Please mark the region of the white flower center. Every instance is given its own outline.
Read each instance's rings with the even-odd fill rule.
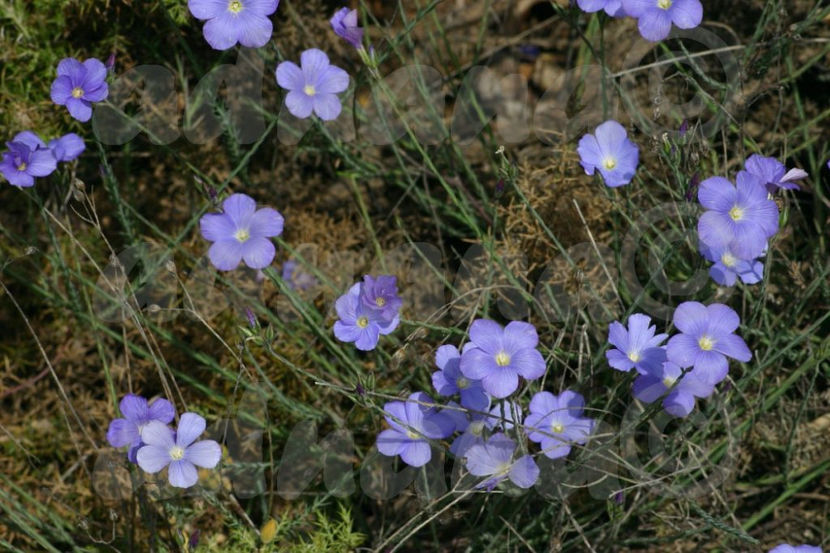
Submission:
[[[554,422],[551,426],[551,429],[554,434],[562,434],[564,431],[564,425],[558,422]]]
[[[382,297],[377,297],[375,301],[376,305],[379,307],[384,307],[386,303],[386,299]]]
[[[178,446],[173,446],[169,451],[170,458],[174,461],[179,461],[184,457],[185,451],[184,449]]]
[[[306,85],[303,90],[306,95],[309,96],[313,96],[316,94],[316,90],[314,86],[312,85]]]
[[[700,338],[698,343],[700,348],[705,351],[709,351],[712,350],[715,344],[714,340],[705,335]]]
[[[657,5],[660,8],[666,10],[670,8],[672,4],[672,0],[658,0]]]
[[[414,431],[412,430],[407,430],[406,435],[409,439],[413,440],[417,440],[421,439],[420,435]]]
[[[731,267],[734,266],[737,260],[734,256],[727,252],[722,255],[721,260],[722,264],[727,267]]]
[[[675,378],[668,376],[667,376],[663,378],[662,383],[667,389],[670,388],[675,384],[676,380]]]
[[[608,170],[613,170],[617,165],[617,160],[613,158],[606,158],[603,162],[603,166]]]
[[[368,326],[369,322],[368,318],[365,316],[360,316],[362,317],[358,317],[356,321],[356,325],[361,328],[365,328]]]
[[[495,356],[495,360],[498,365],[503,367],[509,365],[511,360],[510,356],[506,352],[502,351]]]
[[[736,205],[729,211],[729,215],[732,220],[736,222],[741,220],[744,216],[744,212],[741,208]]]
[[[637,351],[633,351],[628,354],[629,361],[636,363],[641,359],[641,354]]]
[[[470,381],[466,377],[460,376],[456,381],[456,386],[460,389],[465,389],[470,385]]]
[[[84,94],[84,90],[80,87],[75,87],[72,91],[71,93],[72,97],[76,98],[77,99],[81,98]]]
[[[242,2],[238,0],[231,0],[228,5],[228,9],[231,13],[236,14],[238,14],[243,8]]]
[[[250,237],[250,232],[246,229],[238,229],[234,235],[234,237],[238,242],[243,243],[247,241]]]
[[[481,421],[475,421],[470,423],[469,427],[469,431],[472,435],[477,436],[481,436],[483,432],[485,424]]]
[[[27,166],[26,162],[21,161],[17,167],[17,170],[21,172],[25,171],[27,167]]]

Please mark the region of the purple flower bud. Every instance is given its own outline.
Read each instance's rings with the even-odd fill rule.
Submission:
[[[115,63],[116,57],[115,52],[111,53],[107,60],[105,64],[106,69],[111,72],[114,72]]]

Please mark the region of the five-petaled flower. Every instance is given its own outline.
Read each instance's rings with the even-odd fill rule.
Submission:
[[[696,374],[709,383],[716,384],[724,379],[728,373],[728,362],[726,357],[730,357],[742,362],[748,362],[753,355],[742,338],[734,333],[740,323],[739,315],[728,306],[718,303],[705,306],[698,302],[685,302],[678,306],[673,315],[674,325],[681,333],[671,337],[667,345],[667,359],[683,368],[694,367]]]
[[[388,456],[400,455],[402,460],[410,466],[419,467],[429,462],[432,456],[429,440],[443,439],[450,436],[457,425],[450,416],[437,410],[431,398],[423,392],[414,392],[405,402],[395,401],[386,403],[384,407],[385,418],[391,428],[383,431],[377,436],[377,450],[382,454]]]
[[[630,183],[636,171],[639,160],[639,149],[627,136],[625,128],[618,121],[610,120],[599,125],[595,130],[595,134],[586,134],[580,139],[577,150],[580,157],[580,163],[588,175],[592,175],[598,170],[607,187],[618,187]]]
[[[617,348],[606,351],[606,357],[610,366],[615,369],[622,371],[629,371],[634,367],[642,374],[648,372],[648,367],[659,367],[666,359],[666,352],[660,345],[666,338],[667,334],[655,334],[657,326],[650,326],[651,320],[646,314],[632,314],[628,320],[628,330],[616,320],[609,325],[609,342]]]
[[[33,186],[36,177],[44,177],[49,175],[56,169],[57,161],[54,154],[40,138],[36,133],[29,131],[24,131],[17,134],[11,141],[7,143],[8,151],[4,152],[0,164],[0,171],[11,185],[23,188]]]
[[[710,396],[714,389],[714,384],[701,374],[699,369],[694,369],[685,373],[677,364],[668,361],[658,367],[649,367],[647,373],[639,375],[633,384],[633,396],[646,403],[651,403],[661,397],[669,391],[661,404],[668,413],[677,417],[686,417],[694,408],[697,398],[705,398]]]
[[[349,75],[343,70],[330,64],[328,56],[319,49],[308,49],[301,54],[301,67],[290,61],[280,63],[276,71],[276,78],[279,86],[289,91],[285,99],[286,106],[291,114],[298,118],[307,118],[314,112],[321,120],[335,120],[341,112],[342,106],[337,94],[347,90],[349,83]]]
[[[118,405],[123,417],[111,420],[106,437],[111,446],[118,448],[125,446],[130,446],[128,453],[128,459],[135,464],[137,450],[143,445],[142,438],[142,433],[145,427],[153,420],[165,425],[170,423],[175,418],[175,408],[167,399],[159,398],[150,403],[143,397],[131,394],[127,394]]]
[[[277,9],[280,0],[188,0],[188,7],[192,15],[198,19],[206,21],[203,27],[203,35],[210,46],[217,50],[226,50],[238,43],[245,47],[256,48],[264,46],[270,39],[273,29],[273,25],[269,18]]]
[[[214,242],[207,253],[211,262],[218,270],[228,271],[235,269],[243,259],[249,268],[262,269],[271,264],[276,252],[271,237],[279,236],[283,232],[284,218],[279,212],[271,208],[264,208],[257,210],[255,201],[247,195],[238,193],[230,196],[223,203],[223,213],[215,214],[205,214],[200,221],[201,233],[206,240]]]
[[[702,21],[703,9],[700,0],[622,0],[622,7],[628,15],[637,19],[640,33],[645,39],[654,42],[665,39],[670,33],[672,24],[681,29],[690,29],[699,26]]]
[[[490,398],[484,390],[480,380],[469,379],[461,373],[460,366],[461,355],[456,347],[452,345],[442,345],[437,350],[435,356],[435,363],[440,370],[432,373],[432,383],[439,395],[444,396],[460,395],[460,402],[462,406],[475,411],[486,411],[490,405]]]
[[[545,371],[545,362],[540,352],[536,350],[538,336],[535,327],[528,323],[517,321],[510,322],[505,328],[492,320],[480,319],[473,322],[470,328],[470,344],[463,348],[460,364],[461,373],[469,379],[480,380],[485,391],[495,398],[504,398],[511,394],[518,388],[519,376],[529,380],[540,378]]]
[[[51,88],[51,99],[55,104],[66,106],[72,117],[82,122],[88,122],[92,115],[92,103],[99,102],[105,99],[108,95],[108,86],[106,82],[107,70],[103,62],[95,58],[87,59],[83,63],[74,58],[65,58],[59,62],[57,69],[57,77],[53,82]]]
[[[761,255],[766,248],[768,239],[777,233],[779,222],[778,209],[774,201],[768,198],[766,187],[757,177],[745,171],[740,171],[737,176],[737,188],[723,177],[711,177],[701,183],[698,193],[698,199],[706,210],[701,216],[698,222],[698,232],[701,241],[711,248],[728,248],[741,259],[751,260]]]
[[[538,479],[540,470],[530,455],[524,455],[518,458],[514,459],[517,448],[517,443],[502,433],[496,433],[485,442],[473,444],[466,451],[465,456],[467,469],[473,476],[489,477],[475,486],[478,488],[484,488],[490,491],[501,482],[508,479],[520,488],[530,488]]]
[[[539,443],[544,455],[552,459],[560,458],[566,456],[570,453],[573,444],[585,444],[594,428],[595,420],[582,416],[584,408],[584,399],[581,394],[566,390],[557,396],[547,391],[539,392],[532,397],[529,407],[530,413],[524,420],[524,426],[530,440]]]
[[[198,480],[197,466],[204,468],[214,468],[221,458],[222,452],[220,445],[216,441],[210,440],[195,441],[204,432],[206,425],[205,419],[197,414],[188,412],[181,416],[178,427],[175,432],[168,426],[157,421],[151,421],[144,426],[141,436],[145,445],[139,448],[136,456],[138,465],[146,472],[153,474],[168,466],[168,481],[173,487],[187,488],[196,484]]]
[[[390,318],[385,317],[383,310],[369,308],[362,299],[362,291],[363,283],[359,282],[353,285],[347,293],[339,297],[334,304],[339,319],[335,322],[333,330],[337,339],[344,342],[354,342],[358,350],[367,351],[373,350],[377,345],[380,335],[387,335],[394,331],[399,323],[399,316],[397,312]]]

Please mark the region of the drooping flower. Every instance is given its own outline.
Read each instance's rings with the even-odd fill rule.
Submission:
[[[645,39],[654,42],[665,39],[670,33],[672,24],[681,29],[691,29],[701,25],[703,14],[703,9],[700,0],[622,0],[622,7],[628,15],[637,19],[640,33]]]
[[[58,162],[66,162],[71,161],[80,156],[85,149],[85,145],[83,139],[75,133],[68,133],[59,138],[50,140],[47,147],[51,150],[54,156]]]
[[[456,424],[450,417],[436,409],[431,398],[422,392],[415,392],[409,396],[406,402],[396,401],[386,403],[384,407],[385,418],[391,428],[382,431],[377,437],[377,448],[380,453],[387,456],[400,455],[402,460],[410,466],[421,467],[431,460],[431,448],[428,440],[442,439],[451,436]]]
[[[72,117],[82,122],[88,122],[92,115],[92,103],[103,101],[108,95],[108,86],[106,82],[107,70],[103,62],[95,58],[87,59],[83,63],[74,58],[65,58],[59,62],[57,69],[57,77],[53,82],[51,88],[51,99],[55,104],[66,106]]]
[[[799,189],[799,186],[794,182],[808,177],[808,173],[801,169],[795,168],[788,171],[785,165],[773,157],[766,157],[756,154],[754,154],[745,161],[745,167],[746,171],[755,176],[766,186],[767,190],[770,194],[774,193],[780,189]]]
[[[469,447],[466,452],[466,466],[471,475],[489,478],[477,484],[475,488],[484,488],[490,491],[501,482],[508,479],[521,488],[530,488],[538,479],[540,470],[530,455],[524,455],[514,460],[517,447],[516,442],[501,433],[496,433],[483,443],[477,443]]]
[[[369,275],[365,275],[361,290],[361,301],[365,307],[369,310],[377,311],[382,319],[389,320],[397,316],[402,305],[402,299],[398,296],[397,283],[396,277],[391,275],[380,275],[376,278]]]
[[[557,396],[545,391],[539,392],[534,395],[529,406],[530,414],[524,419],[524,425],[530,440],[539,443],[545,456],[552,459],[560,458],[568,455],[573,444],[585,444],[594,428],[595,420],[582,416],[584,408],[584,399],[581,394],[566,390]]]
[[[639,149],[627,136],[626,130],[618,121],[610,120],[599,125],[595,130],[595,134],[586,134],[580,139],[577,151],[580,157],[580,163],[588,175],[593,175],[597,169],[608,187],[618,187],[630,183],[637,169],[639,158]]]
[[[711,248],[728,248],[741,259],[750,260],[760,256],[766,247],[768,239],[778,231],[778,209],[774,201],[767,198],[767,191],[760,179],[745,171],[740,171],[737,176],[737,188],[726,179],[721,177],[712,177],[703,181],[700,186],[698,196],[700,202],[707,211],[702,214],[698,223],[698,232],[701,240]]]
[[[627,14],[623,9],[622,4],[622,0],[577,0],[577,4],[581,10],[588,13],[592,13],[603,10],[611,17],[623,17]]]
[[[219,270],[227,271],[235,269],[243,259],[247,266],[253,269],[261,269],[267,267],[273,260],[276,252],[271,237],[279,236],[283,232],[284,218],[279,212],[271,208],[256,209],[256,203],[250,196],[238,193],[230,196],[223,202],[223,213],[205,214],[200,221],[200,227],[203,238],[213,243],[208,252],[212,264]]]
[[[518,388],[518,376],[530,380],[541,377],[546,369],[544,360],[540,352],[536,350],[538,336],[535,327],[528,323],[517,321],[510,322],[505,328],[491,320],[480,319],[473,322],[469,332],[472,345],[464,347],[461,358],[460,367],[462,374],[469,379],[481,380],[484,390],[495,398],[505,398]]]
[[[716,384],[723,380],[728,373],[728,362],[726,358],[730,357],[742,362],[748,362],[753,355],[742,338],[734,333],[741,322],[737,313],[726,305],[716,303],[706,306],[698,302],[684,302],[678,306],[673,315],[674,326],[679,329],[681,333],[671,337],[667,345],[667,359],[683,368],[694,367],[697,375],[709,383]]]
[[[339,36],[344,39],[357,49],[363,48],[362,42],[364,30],[359,27],[358,18],[358,11],[355,9],[351,10],[345,7],[337,11],[331,19],[330,23],[335,33]]]
[[[275,12],[280,0],[188,0],[188,7],[192,15],[198,19],[206,21],[203,27],[203,35],[210,46],[217,50],[227,50],[238,43],[249,48],[259,48],[268,43],[272,34],[273,26],[269,16]]]
[[[142,439],[146,445],[138,448],[137,463],[146,473],[155,474],[168,466],[168,481],[173,487],[187,488],[196,484],[198,480],[197,466],[210,469],[215,467],[221,458],[222,452],[220,445],[216,441],[210,440],[195,441],[204,432],[206,425],[205,419],[197,414],[188,412],[181,416],[178,427],[175,432],[168,426],[157,421],[148,422],[142,432]]]
[[[289,91],[285,99],[286,106],[291,114],[298,118],[308,118],[313,112],[321,119],[326,121],[336,119],[343,108],[337,94],[347,90],[349,83],[349,76],[347,72],[330,64],[328,56],[319,49],[308,49],[301,54],[301,67],[290,61],[280,63],[276,71],[276,78],[279,86]]]
[[[646,314],[632,314],[628,320],[628,330],[616,320],[609,325],[609,342],[617,348],[606,351],[606,357],[610,366],[615,369],[622,371],[629,371],[634,367],[641,373],[647,372],[649,367],[659,367],[666,359],[665,350],[659,345],[667,338],[667,334],[655,334],[656,330],[655,324],[650,326],[651,320]]]
[[[699,249],[704,258],[714,263],[710,268],[709,273],[713,280],[723,286],[733,286],[738,277],[746,284],[754,284],[759,282],[763,277],[764,264],[759,259],[749,260],[740,259],[728,246],[716,248],[710,247],[701,241]]]
[[[460,372],[460,362],[461,356],[457,348],[451,345],[443,345],[436,350],[435,363],[440,369],[432,374],[432,382],[437,393],[442,396],[451,396],[460,393],[460,402],[462,406],[478,411],[486,411],[490,405],[490,399],[484,390],[481,381],[468,379]]]
[[[339,319],[334,325],[334,335],[342,342],[354,342],[358,350],[367,351],[373,350],[377,345],[380,335],[387,335],[394,331],[399,323],[399,318],[397,314],[391,319],[385,319],[380,311],[368,309],[360,299],[362,283],[355,283],[348,292],[337,299],[335,306]]]
[[[8,150],[2,154],[2,159],[0,163],[0,171],[11,185],[19,187],[30,187],[34,185],[35,178],[48,176],[56,169],[57,161],[54,155],[37,135],[29,130],[19,133],[7,144]]]
[[[633,385],[633,395],[638,399],[647,403],[652,403],[672,389],[663,400],[662,404],[665,410],[670,414],[677,417],[685,417],[695,408],[696,398],[705,398],[710,396],[714,389],[714,384],[698,373],[698,369],[694,369],[683,374],[683,370],[676,364],[671,362],[666,362],[658,368],[649,367],[648,372],[637,377]]]
[[[817,546],[807,545],[807,544],[795,546],[787,544],[780,544],[768,552],[771,553],[822,553],[821,547]]]
[[[131,394],[127,394],[119,403],[119,409],[124,418],[117,418],[111,421],[107,434],[107,440],[112,447],[119,448],[125,446],[130,446],[128,453],[128,459],[135,464],[137,450],[143,445],[142,438],[142,433],[145,427],[153,420],[165,425],[170,423],[175,418],[175,408],[167,399],[159,398],[150,403],[143,397]]]

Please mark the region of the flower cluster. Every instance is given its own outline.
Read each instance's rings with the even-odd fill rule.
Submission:
[[[46,177],[56,170],[58,162],[66,162],[74,160],[81,155],[85,148],[84,140],[76,134],[70,133],[52,140],[47,144],[35,133],[31,131],[23,131],[14,136],[7,144],[8,151],[3,152],[0,164],[0,171],[11,185],[19,187],[29,187],[33,186],[37,177]]]
[[[165,399],[157,399],[150,403],[143,397],[129,394],[121,400],[119,407],[123,417],[112,420],[107,433],[107,439],[111,446],[118,448],[128,446],[127,458],[146,472],[154,474],[168,467],[168,482],[174,487],[187,488],[196,484],[198,480],[197,467],[214,468],[221,458],[222,452],[218,443],[212,440],[196,441],[206,428],[205,419],[197,414],[188,412],[181,415],[178,426],[174,431],[169,425],[176,415],[174,406]]]
[[[532,454],[527,453],[527,442],[538,444],[541,454],[553,460],[567,456],[574,444],[585,444],[595,427],[595,420],[583,417],[584,397],[567,389],[558,396],[546,391],[537,392],[529,402],[529,414],[525,416],[518,398],[506,399],[519,389],[519,376],[528,381],[538,379],[545,373],[546,363],[537,348],[538,338],[535,326],[515,320],[504,327],[491,320],[478,319],[470,326],[470,340],[460,351],[454,345],[442,345],[436,350],[435,363],[439,370],[433,373],[432,382],[437,394],[450,399],[444,407],[433,402],[428,395],[417,391],[404,402],[389,402],[383,408],[391,428],[380,433],[376,444],[380,453],[390,456],[398,455],[410,466],[422,466],[432,458],[432,441],[447,439],[456,434],[448,450],[463,461],[469,473],[481,479],[475,487],[491,490],[501,482],[509,480],[518,487],[529,488],[537,481],[540,472]]]
[[[376,278],[370,275],[365,275],[363,281],[354,284],[347,293],[336,299],[335,307],[339,320],[334,323],[334,335],[342,342],[354,342],[358,349],[364,351],[373,350],[377,345],[380,335],[387,335],[394,331],[400,322],[399,311],[403,302],[398,295],[396,277],[389,275],[381,275]]]
[[[723,304],[704,305],[697,302],[684,302],[674,311],[673,324],[680,332],[670,338],[666,345],[661,345],[668,335],[658,334],[649,317],[642,314],[634,314],[629,317],[627,329],[616,320],[609,326],[609,341],[615,348],[605,352],[610,367],[625,372],[636,369],[638,375],[633,384],[633,395],[642,402],[651,403],[662,397],[665,410],[674,416],[685,417],[694,409],[697,398],[707,398],[712,394],[716,385],[725,379],[728,373],[728,357],[747,363],[753,355],[741,337],[733,333],[741,323],[736,312]]]

